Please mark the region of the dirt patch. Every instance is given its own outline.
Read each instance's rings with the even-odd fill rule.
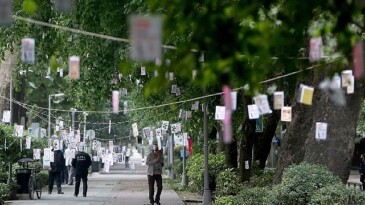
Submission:
[[[199,194],[191,192],[183,191],[176,191],[176,192],[180,198],[181,200],[189,202],[189,201],[194,202],[194,201],[197,202],[201,202],[203,198],[204,197]]]

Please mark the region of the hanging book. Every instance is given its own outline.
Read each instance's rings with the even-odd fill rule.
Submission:
[[[72,56],[70,57],[69,58],[69,78],[75,80],[79,79],[80,77],[80,70],[79,72],[80,66],[80,58],[77,56]]]
[[[150,138],[150,131],[151,131],[149,127],[145,127],[144,129],[143,127],[143,133],[145,138]]]
[[[355,79],[354,76],[350,76],[349,81],[349,85],[348,85],[346,90],[347,92],[347,94],[353,94],[354,92],[355,83]]]
[[[55,5],[55,9],[59,11],[68,12],[70,12],[72,9],[72,0],[55,0],[54,5]]]
[[[267,95],[260,95],[256,97],[254,97],[254,101],[258,108],[261,115],[269,114],[272,113],[272,110],[271,110],[268,102]]]
[[[246,106],[248,107],[248,115],[249,119],[257,119],[261,116],[260,115],[258,108],[256,104],[254,104]]]
[[[176,129],[177,131],[176,125],[177,127],[176,123],[172,124],[171,125],[171,133],[177,133],[177,132]]]
[[[124,104],[123,114],[126,115],[128,111],[128,101],[124,101],[123,106]]]
[[[9,26],[11,25],[13,21],[12,12],[12,0],[0,0],[0,26]]]
[[[237,108],[237,91],[233,91],[232,93],[231,91],[231,104],[232,102],[231,108],[232,110],[236,110]]]
[[[197,70],[192,70],[192,79],[194,80],[196,78],[197,74]]]
[[[157,128],[159,129],[156,129],[156,139],[158,137],[162,137],[162,132],[161,128]]]
[[[3,113],[2,122],[7,123],[11,122],[10,121],[10,119],[11,115],[10,110],[4,110]]]
[[[173,72],[169,72],[168,75],[168,79],[171,81],[175,80],[174,79],[174,73]]]
[[[323,56],[323,45],[322,38],[320,37],[310,38],[310,44],[309,61],[311,62],[315,62],[320,60]]]
[[[161,49],[162,41],[162,19],[158,16],[139,16],[135,15],[131,16],[129,20],[130,29],[131,49],[132,47],[131,55],[132,59],[138,61],[148,61],[153,62],[159,59],[159,65],[161,65],[162,47]]]
[[[146,70],[144,66],[142,66],[141,69],[141,74],[142,76],[146,75]]]
[[[156,69],[154,72],[154,77],[158,77],[158,71]]]
[[[188,120],[192,119],[192,111],[186,111],[186,119]]]
[[[312,87],[301,84],[299,90],[299,103],[305,104],[308,105],[312,105],[313,94],[314,92],[314,88]]]
[[[292,107],[289,107],[283,106],[281,110],[281,121],[286,122],[291,122],[292,120]]]
[[[162,149],[161,140],[161,136],[157,136],[156,138],[157,142],[158,150],[161,150]]]
[[[226,110],[225,106],[216,106],[215,115],[215,120],[224,120],[225,116],[225,112]]]
[[[169,126],[169,121],[162,121],[161,129],[163,130],[167,130]]]
[[[320,140],[326,140],[327,136],[327,123],[321,122],[316,122],[316,128],[315,135],[315,139]]]
[[[30,149],[31,145],[31,138],[32,137],[28,136],[26,138],[26,149]]]
[[[36,160],[40,160],[41,156],[41,149],[33,149],[33,159]]]
[[[132,126],[133,136],[136,137],[137,137],[139,133],[138,132],[138,128],[137,123],[133,123]]]
[[[179,115],[180,120],[181,119],[185,119],[186,118],[186,114],[185,110],[181,109],[180,108]]]
[[[351,82],[350,83],[351,79],[351,76],[353,76],[352,70],[346,70],[342,71],[341,75],[342,87],[347,87],[349,86]]]
[[[27,63],[34,63],[35,61],[35,40],[31,38],[24,38],[26,39],[22,39],[22,62]]]
[[[199,108],[199,101],[195,101],[192,105],[191,110],[197,111]]]
[[[171,93],[176,94],[177,85],[172,85],[171,89]]]
[[[353,50],[353,61],[354,75],[356,79],[360,79],[363,77],[364,67],[364,45],[362,40],[355,43]]]
[[[180,96],[181,94],[180,88],[177,87],[176,90],[176,96]]]
[[[112,101],[113,113],[118,113],[119,111],[119,91],[112,91]]]
[[[284,105],[284,92],[282,91],[276,91],[278,92],[274,92],[274,110],[280,110]]]

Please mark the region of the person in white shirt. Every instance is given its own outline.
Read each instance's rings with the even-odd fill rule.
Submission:
[[[66,182],[70,185],[73,185],[73,172],[72,161],[75,157],[75,150],[70,149],[70,144],[67,149],[66,149],[64,153],[65,161],[65,165],[67,169],[68,175],[68,182]]]

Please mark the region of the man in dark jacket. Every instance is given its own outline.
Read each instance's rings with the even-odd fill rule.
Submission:
[[[80,147],[79,151],[75,156],[75,157],[72,161],[72,166],[74,167],[75,173],[75,177],[76,181],[75,188],[74,196],[77,197],[79,193],[79,189],[81,180],[82,178],[83,184],[83,197],[86,197],[87,193],[87,184],[88,168],[89,168],[91,164],[91,160],[90,155],[84,152],[83,150],[84,149]]]
[[[158,150],[158,146],[156,141],[152,147],[152,148],[151,152],[147,155],[146,165],[148,165],[147,173],[148,177],[149,193],[149,197],[150,203],[151,205],[155,204],[160,205],[160,196],[163,188],[162,183],[162,178],[163,160],[164,162],[162,150]],[[154,200],[154,186],[156,180],[157,188],[157,192]]]
[[[58,194],[65,194],[62,192],[61,185],[61,171],[63,171],[65,167],[65,162],[63,154],[61,150],[55,150],[54,153],[54,158],[53,162],[50,163],[49,173],[48,190],[48,194],[50,194],[52,193],[54,181],[56,180],[56,182]]]
[[[360,166],[359,170],[360,176],[360,180],[362,184],[363,191],[365,191],[365,155],[363,154],[361,154],[360,159]]]

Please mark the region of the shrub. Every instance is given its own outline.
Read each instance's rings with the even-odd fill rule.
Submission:
[[[335,185],[327,186],[320,189],[311,197],[309,205],[313,205],[334,204],[340,205],[355,204],[365,204],[365,195],[360,191],[356,189],[348,187],[342,184],[337,184]]]
[[[250,180],[249,185],[253,187],[259,187],[272,186],[273,179],[274,175],[274,171],[269,170],[266,170],[256,173],[258,175],[252,175],[250,178]]]
[[[311,196],[315,194],[318,190],[324,187],[341,183],[340,179],[329,171],[324,166],[320,165],[310,164],[305,162],[298,165],[291,165],[288,169],[284,171],[281,184],[277,185],[274,189],[281,204],[289,205],[293,204],[297,205],[306,204],[310,201]]]
[[[204,185],[204,159],[203,154],[196,154],[187,160],[187,174],[189,181],[189,189],[194,192],[198,192],[202,193]],[[209,173],[209,186],[211,191],[215,191],[216,185],[216,175],[227,168],[227,166],[225,162],[225,158],[224,153],[220,153],[218,154],[210,154],[209,157],[209,165],[208,169]]]
[[[48,171],[42,171],[37,174],[38,180],[40,180],[40,181],[43,187],[44,186],[48,185],[48,180],[49,176]]]
[[[9,197],[10,193],[11,189],[10,191],[10,186],[4,183],[0,183],[0,203],[3,204],[5,200],[7,200]]]
[[[276,197],[274,193],[269,188],[265,187],[246,187],[235,197],[234,204],[235,205],[272,205],[277,204]]]
[[[0,183],[7,183],[8,175],[6,172],[0,172]]]
[[[216,184],[217,185],[216,188],[215,196],[218,197],[233,195],[235,195],[239,192],[242,187],[241,183],[239,181],[235,171],[231,168],[227,169],[226,169],[218,174]]]
[[[183,162],[179,159],[175,159],[174,162],[174,172],[177,176],[178,177],[182,175],[183,169]]]
[[[235,200],[234,196],[223,196],[216,198],[214,205],[232,205],[234,204],[234,200]]]

